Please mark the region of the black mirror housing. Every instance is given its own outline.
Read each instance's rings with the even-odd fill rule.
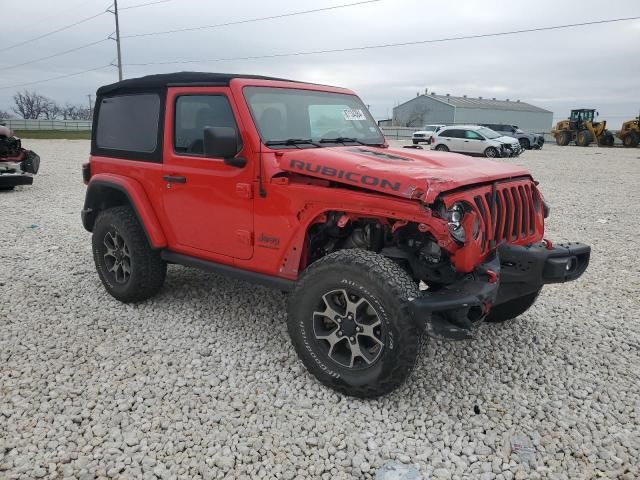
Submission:
[[[236,129],[229,127],[205,127],[203,133],[204,155],[208,157],[228,159],[232,159],[239,152],[239,139]]]

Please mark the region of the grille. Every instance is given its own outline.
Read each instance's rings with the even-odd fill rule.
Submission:
[[[482,219],[483,227],[483,248],[505,242],[509,243],[522,241],[536,234],[536,221],[540,207],[540,202],[537,191],[530,182],[517,182],[519,183],[497,184],[495,194],[495,209],[493,205],[494,198],[493,189],[488,189],[474,196],[474,201]]]

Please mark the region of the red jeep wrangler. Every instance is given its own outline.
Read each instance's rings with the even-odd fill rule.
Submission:
[[[575,280],[588,268],[590,248],[579,243],[554,246],[542,237],[548,208],[529,172],[517,166],[448,153],[390,148],[370,114],[355,93],[341,88],[254,76],[183,72],[130,79],[98,89],[89,162],[82,169],[88,187],[82,217],[85,228],[93,234],[92,244],[97,271],[108,293],[124,302],[142,301],[159,292],[164,282],[167,262],[197,267],[290,292],[288,300],[288,329],[296,350],[306,367],[323,383],[349,395],[372,397],[390,392],[406,379],[416,362],[422,333],[448,339],[470,339],[480,321],[508,321],[526,311],[535,301],[544,284]]]

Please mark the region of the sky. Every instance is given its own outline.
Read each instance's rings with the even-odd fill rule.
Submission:
[[[571,108],[596,108],[612,129],[618,127],[623,120],[637,116],[640,109],[640,20],[515,35],[335,53],[238,60],[226,59],[447,38],[617,18],[640,16],[639,0],[561,2],[548,0],[534,2],[490,0],[477,1],[383,0],[303,15],[163,35],[127,37],[138,34],[218,24],[352,3],[360,0],[237,0],[233,2],[217,0],[173,0],[138,8],[125,8],[159,0],[119,0],[124,78],[182,70],[260,74],[346,87],[356,91],[377,119],[390,118],[394,106],[428,90],[443,94],[519,99],[554,112],[554,121],[567,117]],[[62,103],[86,103],[99,86],[117,81],[117,69],[110,66],[87,73],[21,87],[15,86],[108,65],[116,59],[116,44],[110,39],[68,54],[22,66],[17,65],[105,39],[115,31],[114,16],[108,13],[41,39],[0,51],[0,110],[11,110],[13,93],[26,87]],[[36,0],[22,1],[0,0],[2,19],[0,49],[37,37],[104,11],[110,0]],[[133,63],[192,61],[198,62],[137,66]]]

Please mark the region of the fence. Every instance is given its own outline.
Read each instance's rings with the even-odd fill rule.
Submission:
[[[390,139],[394,139],[398,140],[411,138],[413,133],[419,129],[417,126],[416,128],[410,127],[391,127],[383,126],[379,128],[381,129],[386,138]]]
[[[92,122],[89,120],[42,120],[38,119],[34,120],[16,119],[7,119],[5,120],[0,120],[0,123],[4,124],[12,130],[58,130],[87,131],[91,130],[91,126]]]

